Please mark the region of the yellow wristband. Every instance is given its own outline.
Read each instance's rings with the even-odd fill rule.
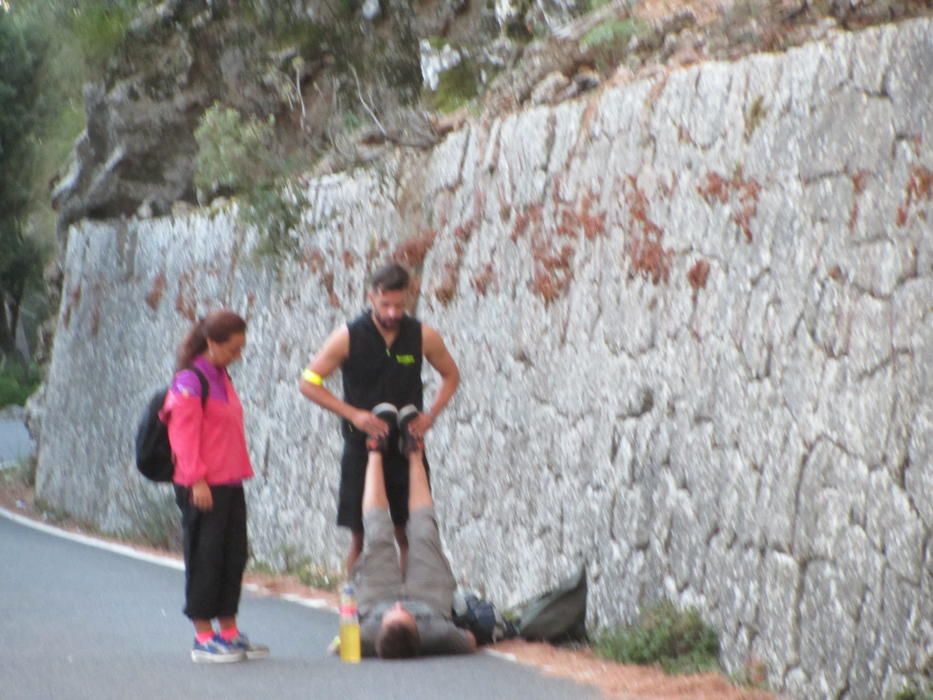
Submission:
[[[302,373],[302,379],[313,385],[320,386],[323,384],[323,378],[317,373],[306,368]]]

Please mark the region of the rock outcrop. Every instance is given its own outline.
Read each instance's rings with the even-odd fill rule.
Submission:
[[[303,558],[337,569],[346,542],[333,525],[340,447],[336,419],[304,401],[296,389],[301,368],[330,331],[363,306],[366,270],[391,254],[413,265],[421,278],[417,314],[442,331],[463,372],[463,387],[430,436],[434,484],[445,539],[458,577],[506,607],[548,587],[583,560],[589,564],[592,624],[630,621],[642,606],[662,596],[697,608],[721,632],[724,664],[735,671],[752,657],[766,666],[769,685],[797,698],[880,698],[933,670],[933,81],[933,21],[915,20],[730,63],[711,63],[589,92],[580,100],[468,124],[425,156],[397,154],[376,166],[310,181],[301,258],[272,269],[250,258],[257,233],[239,228],[233,207],[179,218],[80,223],[70,233],[58,330],[44,397],[37,479],[39,498],[111,532],[171,529],[175,516],[169,495],[140,480],[131,462],[132,431],[146,396],[170,375],[172,353],[191,317],[223,303],[249,316],[249,349],[233,373],[245,405],[256,478],[248,487],[254,557],[279,566]]]

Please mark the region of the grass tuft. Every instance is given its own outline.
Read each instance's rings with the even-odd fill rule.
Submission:
[[[478,95],[478,82],[475,69],[471,61],[464,59],[460,63],[441,73],[436,91],[429,94],[428,99],[435,110],[444,113],[450,113],[465,105]]]
[[[933,700],[933,684],[927,684],[926,689],[922,689],[913,684],[909,684],[892,696],[892,700]]]
[[[267,561],[256,559],[251,560],[248,569],[254,573],[272,576],[283,574],[294,576],[304,585],[324,591],[336,591],[343,579],[342,574],[332,570],[324,565],[313,562],[305,556],[300,555],[294,547],[287,546],[278,554],[283,564],[277,565]]]
[[[692,608],[682,611],[676,608],[673,603],[665,601],[642,612],[637,623],[606,632],[599,636],[594,643],[594,651],[598,656],[619,662],[644,665],[659,664],[668,674],[683,674],[719,670],[718,658],[719,642],[717,632],[702,621],[698,611]]]

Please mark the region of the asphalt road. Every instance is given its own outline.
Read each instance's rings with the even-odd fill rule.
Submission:
[[[487,700],[598,698],[593,688],[543,676],[534,669],[483,653],[465,657],[443,657],[387,662],[369,659],[358,665],[344,664],[326,653],[326,646],[336,633],[337,615],[279,599],[244,593],[239,619],[241,628],[256,640],[269,644],[273,655],[265,660],[223,665],[195,665],[190,661],[191,627],[182,614],[183,572],[68,540],[14,522],[0,515],[0,700],[69,700],[222,698],[348,700],[359,698],[416,700],[446,698]]]

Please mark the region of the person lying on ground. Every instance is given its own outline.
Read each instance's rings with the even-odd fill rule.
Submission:
[[[374,407],[374,413],[396,429],[390,431],[388,437],[370,437],[366,444],[368,451],[363,498],[364,545],[351,573],[358,595],[361,629],[361,646],[363,655],[385,658],[408,658],[420,655],[472,653],[477,648],[473,633],[455,626],[450,617],[456,585],[448,559],[442,549],[432,495],[423,458],[423,441],[408,429],[419,413],[412,405],[398,411],[388,403]],[[399,434],[399,449],[408,459],[409,485],[407,537],[409,549],[404,570],[395,546],[394,532],[385,485],[384,456],[388,442]]]

